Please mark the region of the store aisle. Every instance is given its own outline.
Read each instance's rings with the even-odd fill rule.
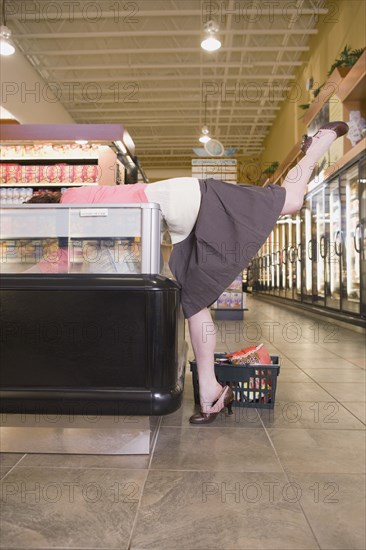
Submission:
[[[244,322],[217,322],[218,350],[226,351],[263,341],[270,353],[280,356],[281,369],[274,411],[240,409],[231,418],[221,414],[215,423],[204,427],[190,426],[187,421],[194,408],[191,374],[187,368],[184,404],[176,413],[162,418],[155,447],[151,456],[129,456],[30,455],[2,454],[2,527],[1,548],[105,549],[256,550],[364,549],[366,545],[365,532],[365,356],[364,335],[325,321],[320,317],[309,316],[250,297]]]

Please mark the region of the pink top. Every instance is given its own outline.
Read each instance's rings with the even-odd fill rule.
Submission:
[[[61,198],[61,203],[65,204],[102,203],[118,203],[122,204],[131,203],[145,203],[149,202],[146,196],[145,191],[147,184],[135,184],[107,186],[87,186],[71,188],[64,192]]]

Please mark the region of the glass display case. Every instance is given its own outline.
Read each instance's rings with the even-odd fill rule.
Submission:
[[[155,274],[161,271],[160,241],[161,237],[161,213],[157,204],[142,204],[120,205],[87,205],[37,204],[4,206],[1,210],[0,227],[0,265],[2,273],[14,273],[23,274],[42,273],[46,274],[61,273],[83,274],[87,273],[102,274],[112,273],[131,274]]]

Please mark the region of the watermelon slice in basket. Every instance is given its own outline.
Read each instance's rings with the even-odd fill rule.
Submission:
[[[257,346],[251,346],[238,351],[231,354],[227,354],[226,356],[232,364],[238,365],[251,364],[262,364],[264,365],[271,364],[271,358],[269,354],[262,343]]]

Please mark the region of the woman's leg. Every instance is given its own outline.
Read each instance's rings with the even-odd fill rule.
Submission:
[[[217,382],[214,371],[214,355],[216,344],[216,336],[214,324],[209,310],[205,308],[189,318],[188,322],[191,341],[197,364],[197,368],[200,391],[200,396],[201,410],[204,411],[210,406],[222,390],[222,386]]]
[[[338,136],[337,132],[331,129],[320,129],[312,139],[311,144],[303,158],[298,163],[298,164],[289,171],[282,185],[286,190],[286,199],[281,214],[290,214],[298,211],[302,206],[304,196],[306,192],[306,187],[310,179],[316,164],[327,151]]]

